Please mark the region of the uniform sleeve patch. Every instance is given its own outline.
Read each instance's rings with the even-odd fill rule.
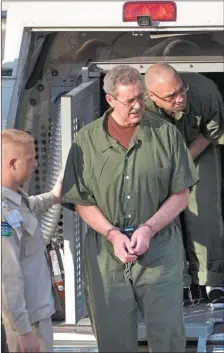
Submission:
[[[1,236],[10,236],[12,233],[12,227],[6,222],[1,222]]]

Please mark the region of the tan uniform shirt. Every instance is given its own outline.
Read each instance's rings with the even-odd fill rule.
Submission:
[[[16,192],[2,186],[2,285],[2,311],[9,321],[13,329],[21,335],[32,331],[31,324],[50,317],[55,312],[52,294],[52,288],[50,272],[47,262],[44,243],[37,217],[48,210],[54,203],[54,199],[51,193],[46,193],[41,195],[28,197],[21,189]],[[22,220],[20,224],[15,226],[11,225],[7,222],[7,218],[9,211],[18,210],[21,216]]]

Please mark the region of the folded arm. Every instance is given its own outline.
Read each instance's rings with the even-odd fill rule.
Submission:
[[[195,160],[200,156],[202,152],[204,152],[206,148],[210,145],[211,141],[210,141],[205,137],[201,134],[199,134],[197,138],[189,145],[189,149],[193,160]]]

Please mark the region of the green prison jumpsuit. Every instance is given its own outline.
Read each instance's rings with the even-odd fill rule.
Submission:
[[[194,185],[198,179],[197,172],[181,135],[173,125],[160,119],[152,113],[149,119],[144,116],[136,130],[128,151],[114,139],[107,134],[104,125],[110,111],[107,111],[104,116],[81,129],[76,136],[69,153],[65,170],[62,191],[62,205],[74,211],[74,205],[96,205],[113,226],[122,227],[131,225],[136,226],[148,220],[159,208],[162,203],[172,194]],[[124,273],[125,265],[114,254],[112,245],[106,238],[92,229],[88,230],[84,243],[83,266],[84,287],[89,316],[96,336],[100,352],[137,352],[138,348],[137,323],[138,319],[137,304],[145,320],[149,345],[153,352],[185,352],[185,339],[182,308],[183,247],[181,235],[178,227],[173,222],[152,239],[149,249],[131,267],[131,279],[125,282]]]
[[[156,106],[149,98],[146,101],[146,109],[154,112],[161,117],[173,123],[177,127],[184,137],[187,147],[200,134],[212,142],[205,151],[194,161],[199,175],[200,182],[194,186],[193,190],[190,195],[189,207],[184,211],[183,216],[184,223],[183,230],[185,240],[186,254],[189,262],[190,283],[189,278],[185,278],[185,284],[189,285],[192,280],[193,284],[216,286],[224,286],[224,228],[223,224],[221,195],[222,183],[221,158],[220,145],[224,145],[224,110],[222,98],[214,82],[200,74],[188,73],[182,73],[181,76],[184,82],[189,85],[187,109],[183,112],[177,113],[173,118],[164,111]]]

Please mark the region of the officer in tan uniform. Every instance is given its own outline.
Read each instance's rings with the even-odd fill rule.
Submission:
[[[31,176],[33,169],[37,166],[35,149],[33,137],[23,131],[12,129],[2,131],[2,210],[1,229],[2,251],[2,314],[8,345],[10,352],[28,352],[53,351],[53,334],[51,317],[55,310],[52,292],[52,283],[46,255],[44,242],[38,222],[38,217],[56,203],[60,203],[61,185],[61,176],[51,192],[36,196],[29,197],[19,186],[24,184]]]

